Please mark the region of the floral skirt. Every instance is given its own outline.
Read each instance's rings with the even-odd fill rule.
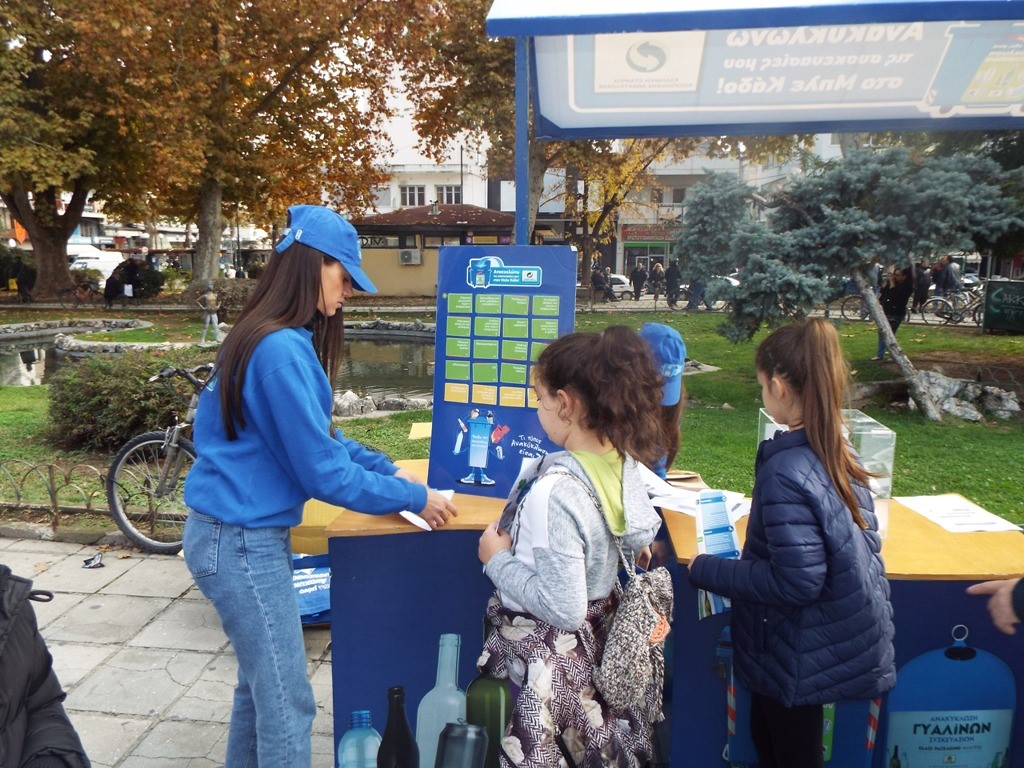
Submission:
[[[593,686],[593,666],[600,657],[619,596],[615,592],[607,598],[589,604],[584,624],[575,632],[563,631],[524,613],[507,610],[496,594],[488,602],[487,617],[491,629],[477,668],[493,677],[508,680],[518,688],[513,714],[502,741],[501,764],[504,768],[600,768],[607,766],[634,768],[645,765],[652,756],[652,725],[647,712],[632,708],[623,710],[611,708]]]

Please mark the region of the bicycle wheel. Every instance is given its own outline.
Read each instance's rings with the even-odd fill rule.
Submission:
[[[859,295],[850,295],[843,300],[840,309],[841,314],[844,319],[848,321],[859,321],[866,320],[868,316],[864,305],[863,298]]]
[[[946,299],[939,297],[934,297],[929,299],[921,306],[920,313],[921,319],[927,324],[946,324],[950,323],[956,313],[953,307]]]
[[[980,304],[973,308],[972,315],[972,319],[976,326],[981,326],[983,321],[984,315],[984,304]]]
[[[196,457],[194,446],[189,440],[180,437],[177,449],[169,449],[165,444],[165,432],[151,432],[137,436],[124,445],[113,461],[106,479],[107,497],[112,517],[125,535],[140,548],[156,553],[175,554],[180,550],[184,523],[189,511],[183,500],[184,480]]]

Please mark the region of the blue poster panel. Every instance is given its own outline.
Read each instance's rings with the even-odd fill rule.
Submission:
[[[428,478],[431,487],[478,495],[506,498],[525,458],[533,458],[559,448],[546,439],[536,415],[536,398],[531,386],[531,369],[545,346],[574,328],[577,252],[566,246],[458,246],[440,248],[439,260],[433,415]]]

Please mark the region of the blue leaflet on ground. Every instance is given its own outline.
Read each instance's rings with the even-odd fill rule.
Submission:
[[[331,572],[328,563],[328,555],[310,555],[293,554],[293,585],[303,623],[321,622],[329,620]]]
[[[701,490],[698,496],[696,520],[698,553],[710,554],[733,559],[740,555],[735,526],[730,521],[729,510],[725,492],[718,490]],[[698,615],[702,619],[731,609],[731,603],[728,598],[700,589],[698,593]]]

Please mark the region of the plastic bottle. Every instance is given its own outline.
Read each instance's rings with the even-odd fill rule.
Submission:
[[[443,634],[440,638],[436,684],[422,699],[417,711],[416,740],[421,758],[421,768],[434,768],[439,737],[447,723],[466,719],[466,694],[457,688],[457,679],[460,643],[460,636],[456,634]]]
[[[471,724],[483,727],[487,735],[487,749],[483,768],[498,768],[501,743],[513,709],[513,702],[507,680],[493,678],[485,673],[479,673],[466,689],[466,721]],[[484,628],[484,638],[486,643],[489,626],[485,619]]]
[[[405,712],[405,695],[403,686],[396,686],[388,689],[388,715],[385,730],[377,755],[376,768],[419,768],[419,752]]]
[[[366,710],[352,711],[350,716],[349,729],[339,742],[337,768],[376,768],[378,752],[382,739],[380,735],[372,726],[370,712]]]

